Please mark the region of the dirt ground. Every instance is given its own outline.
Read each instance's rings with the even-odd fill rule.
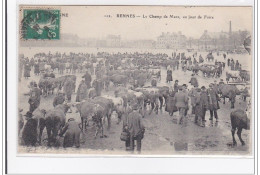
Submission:
[[[172,117],[162,109],[157,116],[154,112],[150,115],[145,116],[144,123],[146,130],[144,138],[142,141],[142,154],[145,155],[155,154],[166,155],[222,155],[247,155],[251,153],[251,130],[243,130],[242,137],[246,144],[245,146],[242,146],[236,134],[236,138],[238,145],[234,148],[229,145],[232,143],[230,120],[230,102],[227,101],[225,105],[220,101],[220,109],[218,110],[219,122],[211,122],[209,119],[209,110],[206,114],[206,127],[201,127],[195,124],[194,123],[194,116],[190,115],[185,119],[185,125],[179,125],[175,123],[178,113],[177,111]],[[31,148],[19,146],[19,152],[24,153],[53,153],[94,154],[130,154],[125,151],[125,143],[120,140],[120,136],[122,128],[122,123],[116,125],[117,119],[115,112],[112,116],[112,125],[109,131],[105,128],[105,134],[109,137],[105,138],[98,138],[94,139],[94,134],[95,130],[91,123],[87,128],[87,132],[81,134],[81,144],[79,149],[75,148],[65,149],[61,147],[57,148],[47,148],[47,137],[46,130],[44,130],[43,139],[43,145],[35,148]],[[36,80],[37,83],[40,78],[34,76],[31,70],[31,78],[27,79],[22,78],[21,82],[19,82],[19,107],[24,109],[23,114],[29,109],[28,97],[23,94],[29,91],[27,86],[32,79]],[[184,72],[180,70],[175,70],[173,73],[173,81],[178,79],[180,84],[186,83],[190,89],[191,87],[189,83],[191,75],[190,71]],[[41,101],[40,108],[47,110],[53,108],[52,104],[54,95],[43,98],[42,96]],[[209,83],[213,82],[216,79],[203,77],[201,72],[196,76],[199,82],[199,86],[205,85],[207,88]],[[241,100],[239,95],[236,99],[235,109],[246,109],[246,103]],[[166,85],[171,86],[174,84],[166,84],[166,70],[162,67],[162,78],[158,85]],[[74,108],[72,108],[72,113],[68,113],[66,117],[69,118],[73,117],[80,123],[79,113],[76,113]],[[77,86],[81,79],[82,74],[77,73]],[[104,92],[113,94],[113,87],[111,87],[109,92]],[[75,101],[76,95],[74,94],[71,101]],[[221,78],[225,80],[225,70]],[[62,137],[58,140],[62,143]],[[190,114],[191,110],[187,112]]]

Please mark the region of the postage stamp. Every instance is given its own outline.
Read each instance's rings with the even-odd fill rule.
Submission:
[[[23,17],[21,25],[21,33],[22,39],[45,39],[56,40],[60,39],[60,10],[56,10],[32,9],[24,9],[23,12]]]

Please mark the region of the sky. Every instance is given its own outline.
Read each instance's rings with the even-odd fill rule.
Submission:
[[[251,7],[195,7],[161,6],[57,6],[53,8],[61,9],[61,13],[67,13],[69,17],[61,17],[61,38],[63,33],[77,34],[81,38],[103,38],[110,34],[115,35],[121,35],[122,39],[132,40],[139,39],[155,39],[163,32],[176,32],[180,31],[188,37],[199,38],[205,29],[211,32],[229,31],[229,21],[232,21],[232,31],[243,30],[247,30],[252,34],[252,22],[253,16]],[[116,18],[117,14],[130,14],[142,17],[136,18]],[[150,15],[157,16],[162,16],[166,15],[169,17],[170,15],[179,16],[181,19],[167,18],[150,18]],[[195,19],[183,19],[183,16],[192,16],[197,18]],[[204,15],[213,17],[213,19],[208,18],[204,19]],[[199,15],[203,18],[197,19],[198,15]],[[105,17],[105,15],[110,15],[111,17]],[[144,14],[148,18],[143,18]]]

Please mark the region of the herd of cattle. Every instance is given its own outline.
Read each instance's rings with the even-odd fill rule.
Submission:
[[[96,97],[87,96],[88,98],[80,102],[71,102],[58,105],[52,109],[48,110],[37,108],[32,115],[36,124],[37,122],[37,127],[26,129],[21,123],[19,130],[23,129],[24,137],[26,137],[26,133],[35,130],[33,133],[37,135],[35,142],[41,144],[43,131],[46,127],[48,138],[48,146],[55,145],[59,131],[65,124],[65,117],[67,112],[74,108],[81,118],[81,123],[80,128],[84,131],[90,120],[93,121],[96,127],[95,138],[100,132],[102,137],[107,137],[104,133],[104,122],[109,130],[111,126],[111,117],[113,112],[117,113],[119,120],[123,115],[128,113],[128,106],[134,103],[138,103],[140,107],[139,112],[144,118],[147,114],[148,110],[154,100],[156,112],[160,111],[166,103],[171,89],[167,86],[147,86],[147,82],[150,82],[152,78],[156,78],[159,82],[161,79],[161,68],[170,66],[178,70],[179,61],[183,62],[188,61],[183,66],[188,70],[198,73],[199,70],[206,76],[217,75],[218,65],[202,64],[188,64],[190,57],[186,58],[184,53],[178,55],[173,58],[169,59],[166,54],[153,54],[149,53],[143,54],[138,53],[130,54],[125,54],[107,55],[107,53],[98,53],[96,57],[92,55],[74,54],[74,59],[65,59],[72,69],[74,73],[77,71],[81,72],[86,70],[96,75],[96,78],[101,80],[104,90],[108,91],[111,86],[114,88],[114,95],[103,95]],[[63,75],[56,77],[51,74],[41,78],[38,83],[40,89],[42,90],[43,96],[49,96],[55,93],[55,89],[59,92],[64,87],[65,83],[68,79],[73,80],[75,85],[74,91],[75,93],[77,76],[75,75]],[[238,114],[232,113],[232,135],[234,136],[233,132],[237,127],[239,131],[239,140],[241,137],[241,127],[247,129],[247,124],[249,121],[243,111]],[[230,101],[234,101],[235,96],[231,95],[230,91],[235,91],[236,95],[240,95],[241,91],[236,86],[227,84],[221,84],[217,86],[217,90],[222,98],[229,98]],[[52,69],[53,72],[61,73],[58,66],[52,66],[62,63],[57,59],[48,59],[43,62],[47,65],[47,69]],[[249,81],[248,72],[239,71],[239,76],[245,81]],[[78,68],[81,66],[72,66],[74,65],[83,65],[84,69]],[[61,56],[58,53],[52,58]],[[37,64],[35,60],[33,64]],[[23,122],[21,118],[20,123]],[[24,140],[29,140],[25,138]]]

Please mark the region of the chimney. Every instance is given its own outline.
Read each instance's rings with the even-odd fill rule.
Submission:
[[[232,34],[232,30],[231,21],[229,23],[229,34],[231,35]]]

